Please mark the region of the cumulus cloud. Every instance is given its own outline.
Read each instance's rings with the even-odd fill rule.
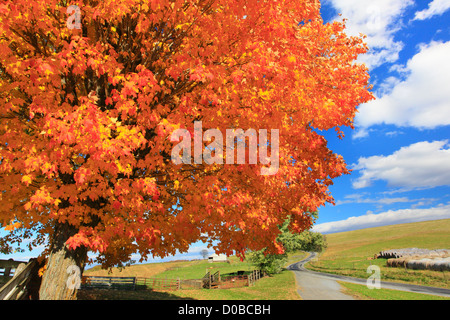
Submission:
[[[399,53],[403,48],[403,42],[394,40],[394,35],[399,29],[401,25],[400,20],[406,8],[414,4],[413,0],[377,0],[376,2],[369,0],[328,0],[328,3],[332,5],[338,13],[342,14],[342,18],[347,19],[347,34],[357,36],[361,33],[367,35],[366,42],[369,47],[370,51],[358,60],[364,63],[371,69],[375,68],[385,63],[393,63],[399,59]],[[334,19],[339,20],[339,16]]]
[[[441,205],[435,207],[424,209],[412,209],[390,210],[382,213],[376,214],[369,212],[366,215],[350,217],[344,220],[333,222],[329,222],[315,225],[311,231],[327,234],[325,233],[331,233],[342,232],[367,228],[406,223],[433,220],[446,219],[450,218],[450,205]]]
[[[450,185],[450,152],[448,140],[428,142],[426,141],[416,143],[409,146],[403,147],[392,154],[387,156],[381,156],[361,157],[357,164],[353,165],[353,169],[358,170],[362,174],[353,183],[353,187],[358,189],[370,186],[374,180],[382,180],[387,181],[388,185],[394,187],[398,187],[407,190],[419,189]]]
[[[356,126],[361,132],[354,137],[363,137],[367,132],[367,128],[379,124],[390,124],[398,126],[407,126],[422,129],[431,129],[441,126],[450,125],[450,91],[448,87],[450,80],[450,65],[447,60],[450,55],[450,41],[445,43],[439,42],[432,42],[427,45],[422,45],[419,52],[407,62],[406,68],[407,76],[402,82],[388,77],[386,85],[379,86],[385,94],[361,106],[355,120]],[[384,91],[389,86],[393,88],[388,92]]]
[[[441,15],[446,11],[450,9],[450,1],[448,0],[433,0],[429,5],[427,9],[420,11],[416,12],[413,20],[425,20],[437,15]]]

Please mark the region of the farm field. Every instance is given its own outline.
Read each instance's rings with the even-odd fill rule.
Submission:
[[[200,289],[169,291],[144,290],[130,291],[108,290],[82,290],[79,295],[79,299],[102,300],[116,299],[149,300],[182,300],[186,299],[207,300],[299,300],[300,298],[296,291],[295,277],[291,271],[284,270],[279,274],[269,277],[264,277],[250,287],[246,287],[222,289]],[[133,265],[122,269],[114,268],[110,273],[97,267],[86,270],[83,275],[97,276],[140,277],[152,277],[172,279],[195,279],[202,278],[208,271],[213,272],[220,270],[221,275],[242,271],[249,271],[255,268],[246,261],[242,262],[235,256],[229,258],[230,263],[210,263],[205,260],[168,262]],[[289,255],[287,265],[300,260],[308,255],[304,252],[297,252]]]
[[[378,227],[332,234],[327,235],[328,248],[320,255],[318,259],[306,265],[309,270],[338,274],[366,279],[368,277],[367,268],[370,264],[380,266],[382,281],[390,281],[445,288],[450,289],[450,275],[448,271],[413,270],[401,268],[392,268],[386,267],[386,259],[373,259],[374,255],[383,250],[413,247],[431,249],[446,249],[450,247],[450,219]]]
[[[449,248],[450,240],[450,219],[371,228],[327,235],[328,248],[315,260],[305,266],[309,269],[323,272],[339,274],[368,279],[367,267],[372,264],[380,267],[382,281],[391,281],[446,288],[450,288],[449,281],[449,272],[444,272],[424,270],[406,270],[402,268],[386,268],[386,259],[373,259],[374,255],[381,251],[396,248],[408,248],[412,247],[434,249]],[[285,269],[279,274],[272,277],[265,277],[256,282],[254,286],[247,287],[213,290],[204,289],[196,290],[159,291],[147,290],[128,291],[108,290],[97,290],[81,293],[79,299],[93,299],[178,300],[299,300],[294,273]],[[215,272],[219,270],[222,275],[239,271],[249,271],[253,269],[252,265],[246,261],[241,262],[237,257],[230,257],[230,263],[210,263],[205,260],[165,262],[133,265],[120,270],[116,268],[109,272],[96,267],[85,271],[85,275],[134,277],[154,277],[172,279],[197,279],[203,277],[207,271]],[[370,290],[365,286],[341,282],[345,292],[359,299],[392,300],[440,300],[440,297],[422,294],[383,289],[379,290]],[[298,252],[290,255],[287,265],[301,260],[308,255],[304,252]]]

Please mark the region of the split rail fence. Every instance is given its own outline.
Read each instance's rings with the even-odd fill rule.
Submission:
[[[102,289],[115,289],[136,290],[136,277],[119,277],[97,276],[83,276],[81,286],[82,289],[89,289],[93,288]]]
[[[98,288],[109,289],[115,289],[134,290],[148,288],[155,290],[173,291],[183,289],[200,289],[204,288],[208,289],[221,288],[223,289],[237,287],[252,286],[264,275],[260,270],[253,270],[250,274],[229,275],[221,276],[220,271],[213,273],[208,272],[202,279],[180,279],[152,277],[151,278],[141,277],[109,277],[87,276],[83,276],[82,281],[82,289]]]
[[[83,289],[95,288],[135,290],[142,288],[150,288],[154,290],[163,290],[198,289],[205,288],[209,289],[222,288],[222,289],[235,287],[252,286],[265,274],[259,270],[254,270],[247,274],[243,271],[234,274],[221,276],[220,271],[213,273],[208,272],[202,279],[189,279],[185,280],[164,278],[126,277],[82,276],[81,287]],[[38,265],[36,259],[31,259],[28,263],[9,260],[0,260],[0,300],[14,300],[27,299],[30,294],[30,282],[37,271]]]

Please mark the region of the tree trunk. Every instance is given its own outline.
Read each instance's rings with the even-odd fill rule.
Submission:
[[[45,271],[43,275],[39,295],[40,300],[75,300],[77,291],[81,282],[81,276],[87,256],[87,251],[85,247],[81,247],[74,250],[70,250],[66,247],[65,242],[76,233],[76,229],[67,224],[57,224],[52,240],[50,252],[47,262]]]

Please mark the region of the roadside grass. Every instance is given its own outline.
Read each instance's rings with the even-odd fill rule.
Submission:
[[[281,273],[271,276],[263,277],[251,287],[246,287],[223,289],[206,289],[167,291],[149,289],[132,291],[112,290],[79,290],[78,300],[188,300],[192,299],[199,300],[299,300],[294,273],[285,269]],[[168,262],[164,263],[155,263],[129,266],[121,270],[114,268],[109,276],[125,276],[154,277],[172,279],[201,279],[208,271],[215,272],[220,269],[220,275],[242,271],[250,271],[256,269],[247,261],[241,261],[235,256],[229,258],[230,263],[210,263],[205,260]],[[296,252],[288,255],[286,267],[290,264],[301,260],[308,255],[304,252]],[[85,275],[108,275],[108,271],[96,267],[85,271]]]
[[[350,295],[354,297],[358,300],[450,300],[450,298],[432,295],[395,290],[387,289],[370,289],[363,285],[343,282],[339,281],[339,284],[344,288],[343,293]]]
[[[365,229],[327,235],[328,248],[318,258],[305,265],[309,270],[338,274],[366,279],[371,275],[367,273],[367,268],[371,265],[376,265],[380,267],[381,275],[381,280],[445,288],[450,289],[450,275],[448,271],[414,270],[402,268],[391,268],[386,266],[386,259],[373,259],[374,255],[383,250],[398,248],[407,248],[412,247],[432,249],[447,249],[450,243],[450,219],[429,221]]]

